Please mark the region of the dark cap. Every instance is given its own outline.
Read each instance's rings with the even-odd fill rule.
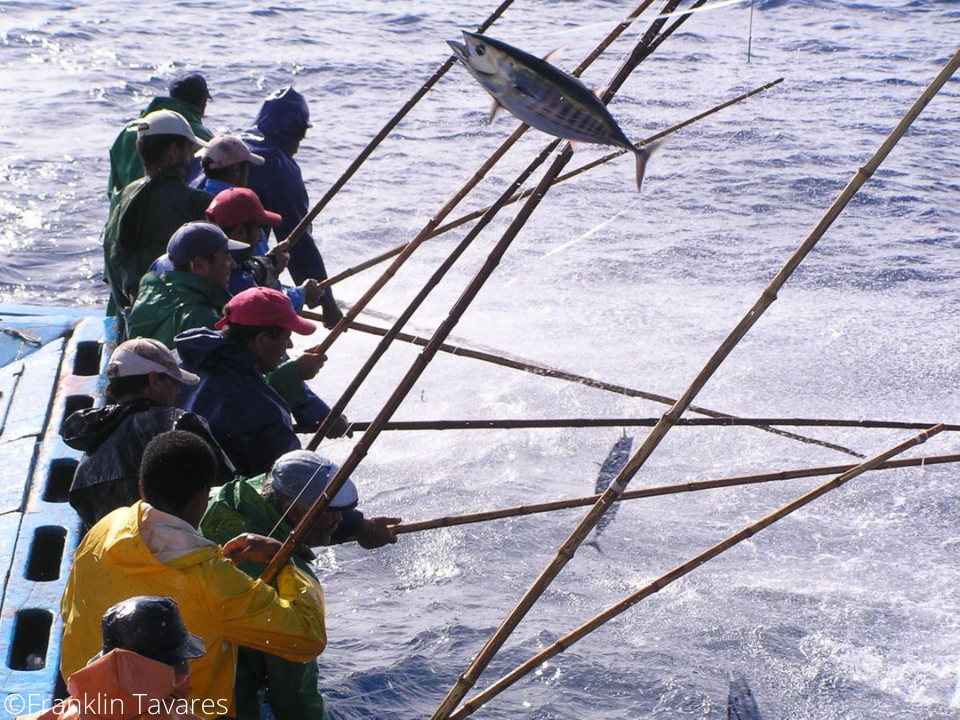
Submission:
[[[193,104],[202,108],[211,97],[205,78],[198,72],[179,76],[170,83],[168,90],[170,96]]]
[[[170,238],[167,248],[167,254],[171,262],[177,265],[187,265],[197,258],[209,258],[218,250],[236,251],[248,249],[249,246],[238,241],[230,240],[219,226],[213,223],[202,221],[196,221],[183,224]]]
[[[115,649],[123,649],[171,666],[186,660],[203,656],[206,652],[202,639],[187,630],[175,601],[169,597],[139,596],[121,602],[108,609],[102,619],[103,655]]]

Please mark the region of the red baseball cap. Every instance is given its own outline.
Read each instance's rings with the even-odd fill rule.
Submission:
[[[222,228],[231,228],[253,222],[272,228],[278,227],[282,221],[282,217],[278,214],[266,211],[256,193],[248,188],[233,187],[222,191],[213,198],[206,210],[207,215],[218,225]]]
[[[229,324],[252,326],[278,326],[301,335],[311,335],[316,329],[315,324],[297,315],[289,298],[282,292],[267,287],[254,287],[246,290],[233,297],[224,308],[224,316],[215,326],[218,330]]]

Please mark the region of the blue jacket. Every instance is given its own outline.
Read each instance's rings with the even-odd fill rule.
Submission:
[[[285,88],[270,96],[263,104],[255,120],[251,133],[244,135],[243,139],[253,152],[265,158],[264,165],[250,165],[248,186],[255,191],[266,209],[282,216],[284,222],[274,231],[278,240],[284,240],[311,208],[299,165],[293,158],[291,152],[310,124],[308,108],[302,95],[292,88]],[[327,278],[324,262],[310,232],[305,232],[292,248],[289,270],[297,285],[310,278],[322,280]]]
[[[290,410],[280,395],[267,384],[252,354],[244,347],[227,339],[219,332],[205,328],[191,330],[178,335],[175,342],[183,367],[199,375],[202,380],[195,386],[183,386],[184,391],[177,405],[206,419],[213,435],[241,475],[252,477],[269,471],[277,458],[287,452],[301,448],[300,440],[294,431]]]

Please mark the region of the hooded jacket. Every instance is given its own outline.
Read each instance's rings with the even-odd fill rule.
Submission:
[[[279,214],[283,222],[273,230],[278,241],[286,238],[310,209],[307,193],[300,168],[291,153],[310,125],[308,107],[302,95],[291,87],[286,87],[270,96],[263,104],[255,120],[251,132],[243,137],[252,152],[265,158],[263,166],[251,165],[248,180],[248,187],[255,191],[266,210]],[[328,278],[323,261],[312,235],[308,230],[291,248],[289,270],[297,285],[310,278],[321,280]],[[324,302],[332,302],[332,294],[328,288]]]
[[[267,651],[295,662],[311,662],[326,647],[325,610],[321,588],[314,578],[290,564],[285,565],[276,578],[277,590],[245,574],[224,558],[220,546],[201,538],[191,526],[176,517],[162,513],[141,501],[131,507],[117,509],[91,528],[77,550],[61,604],[64,630],[60,671],[67,678],[75,673],[101,648],[101,617],[115,603],[137,595],[169,596],[177,602],[187,629],[202,638],[207,654],[191,661],[192,699],[215,701],[216,711],[195,703],[193,711],[208,718],[223,714],[221,703],[226,703],[232,715],[237,651],[239,645]]]
[[[144,169],[136,147],[137,133],[128,131],[125,127],[118,135],[110,151],[110,174],[108,182],[108,194],[112,208],[119,199],[120,194],[127,185],[144,176]],[[213,137],[213,133],[202,124],[201,109],[192,103],[170,97],[155,97],[140,114],[141,118],[152,112],[160,110],[171,110],[179,113],[188,121],[196,137],[207,142]],[[192,179],[200,169],[199,160],[193,161],[189,175]]]
[[[62,425],[61,434],[67,445],[86,454],[77,468],[70,490],[69,501],[88,529],[114,509],[131,505],[140,499],[138,480],[140,464],[144,450],[149,441],[161,433],[176,429],[192,432],[210,443],[218,460],[218,480],[226,483],[235,475],[233,465],[214,439],[209,427],[203,418],[176,408],[165,407],[148,398],[140,398],[130,402],[77,411],[69,416]]]
[[[138,294],[140,281],[154,261],[166,252],[166,248],[172,234],[186,222],[206,219],[205,210],[213,196],[186,186],[179,169],[166,169],[151,178],[145,178],[135,181],[124,188],[118,203],[111,211],[103,234],[105,278],[111,287],[112,301],[117,307],[126,308],[132,305]]]
[[[173,349],[175,336],[185,330],[203,327],[212,327],[222,318],[222,309],[230,299],[230,293],[211,278],[174,270],[159,275],[148,273],[141,279],[139,295],[127,319],[129,337],[144,337],[156,339]]]
[[[177,336],[175,344],[184,368],[202,378],[196,386],[184,386],[178,405],[207,419],[213,435],[241,475],[252,477],[269,471],[276,459],[287,452],[301,448],[300,440],[294,431],[290,409],[280,395],[268,385],[258,367],[256,359],[244,346],[229,340],[216,330],[194,329]]]
[[[70,698],[51,702],[46,711],[20,716],[19,720],[146,720],[201,720],[190,709],[191,684],[188,677],[186,681],[178,684],[174,670],[171,666],[123,649],[115,649],[93,661],[73,674],[66,683]],[[194,702],[194,706],[200,708],[200,703]]]

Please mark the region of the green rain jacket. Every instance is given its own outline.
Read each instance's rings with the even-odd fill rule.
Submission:
[[[319,676],[316,662],[296,663],[263,652],[241,647],[239,651],[235,686],[236,700],[236,720],[260,720],[263,701],[269,702],[276,720],[329,720],[318,688]],[[283,540],[292,529],[286,521],[280,522],[280,515],[260,494],[265,474],[251,479],[241,478],[212,490],[209,505],[200,523],[199,531],[202,536],[215,542],[224,543],[247,531],[267,536],[276,527],[273,537]],[[315,576],[308,564],[316,557],[308,547],[301,545],[292,559],[297,567]],[[266,566],[248,561],[237,566],[253,578],[258,577]]]
[[[136,147],[137,133],[128,131],[125,127],[118,135],[110,151],[110,174],[108,184],[108,196],[110,200],[111,209],[116,205],[124,188],[132,182],[144,176],[144,169]],[[141,113],[141,117],[158,110],[171,110],[179,113],[188,121],[196,137],[207,142],[213,137],[212,132],[203,125],[200,108],[191,103],[171,97],[155,97]]]
[[[104,231],[105,278],[111,287],[111,307],[129,308],[137,297],[140,281],[154,261],[164,254],[171,235],[185,222],[205,219],[205,209],[212,198],[210,194],[185,186],[180,169],[167,169],[152,178],[142,178],[125,186],[119,203],[112,209]]]
[[[146,274],[141,281],[139,294],[127,319],[130,337],[144,337],[158,340],[173,350],[175,336],[185,330],[201,327],[213,328],[222,316],[222,309],[231,297],[227,290],[209,278],[187,272],[169,271],[160,276],[151,272]]]

